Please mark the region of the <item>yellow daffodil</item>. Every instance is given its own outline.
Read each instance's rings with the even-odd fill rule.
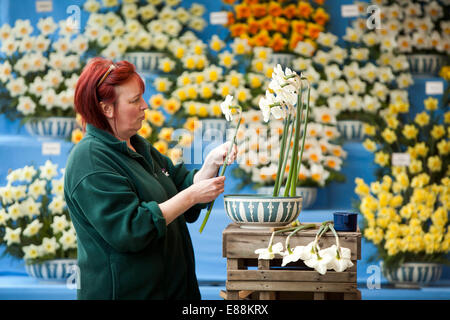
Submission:
[[[404,136],[406,138],[411,140],[412,139],[416,139],[418,133],[418,129],[413,125],[405,125],[402,131],[402,133]]]
[[[161,154],[165,155],[168,149],[168,145],[167,142],[160,140],[159,140],[153,144],[154,148],[158,150]]]
[[[431,131],[431,135],[434,139],[438,140],[439,139],[445,135],[445,129],[443,125],[434,125]]]
[[[390,144],[394,143],[397,139],[396,135],[394,131],[388,128],[384,129],[386,130],[383,130],[382,134],[381,134],[385,141],[389,143]]]
[[[367,139],[366,138],[363,144],[364,148],[369,151],[371,152],[375,152],[377,148],[376,144],[373,140]]]
[[[364,134],[368,135],[373,136],[376,134],[376,126],[373,126],[368,124],[364,124],[363,128]]]
[[[355,181],[356,184],[355,193],[361,196],[365,196],[369,194],[370,190],[369,186],[366,184],[364,182],[361,178],[356,178]]]
[[[436,172],[441,171],[442,166],[442,162],[440,157],[438,156],[433,156],[428,158],[427,163],[428,168],[433,172]]]
[[[422,162],[421,160],[413,159],[412,161],[411,159],[410,165],[408,167],[409,172],[413,174],[415,174],[419,173],[423,170],[422,166]]]
[[[144,138],[148,138],[151,134],[152,133],[152,129],[148,122],[147,121],[143,121],[142,123],[142,127],[139,129],[137,133]]]
[[[450,141],[441,140],[437,145],[438,150],[440,155],[447,155],[450,151]]]
[[[152,124],[158,127],[162,126],[165,120],[164,114],[162,112],[155,110],[150,110],[149,113],[149,117],[148,121]]]
[[[197,117],[188,117],[183,127],[188,130],[192,132],[194,132],[198,127],[200,123]]]
[[[84,136],[83,131],[78,128],[77,128],[72,131],[71,139],[72,143],[76,144],[79,143]]]
[[[180,108],[181,106],[181,102],[178,100],[174,98],[171,98],[166,100],[163,106],[165,111],[169,113],[171,115],[175,114]]]
[[[430,119],[429,115],[425,112],[422,112],[417,114],[414,121],[420,126],[422,127],[428,124],[430,120]]]
[[[428,153],[429,148],[426,146],[425,142],[420,142],[422,143],[417,143],[414,147],[415,150],[418,156],[420,156],[425,157]]]
[[[424,102],[425,109],[430,110],[428,111],[433,111],[437,109],[438,107],[438,99],[432,97],[428,97]]]
[[[389,163],[390,162],[390,158],[389,154],[382,151],[378,151],[380,152],[375,153],[375,157],[374,161],[375,163],[380,165],[381,166],[387,166]]]

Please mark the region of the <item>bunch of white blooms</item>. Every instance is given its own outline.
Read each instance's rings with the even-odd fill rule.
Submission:
[[[77,247],[75,230],[71,222],[64,198],[63,176],[59,177],[58,165],[48,160],[37,169],[33,165],[13,170],[6,176],[7,184],[0,188],[0,200],[1,204],[0,213],[0,244],[6,244],[5,252],[17,258],[23,258],[27,263],[31,263],[60,258],[76,258]],[[64,173],[63,169],[59,172]]]
[[[14,26],[3,24],[0,28],[0,84],[7,89],[0,92],[3,101],[0,113],[5,113],[11,117],[26,117],[37,116],[41,117],[56,116],[74,116],[73,100],[76,83],[83,66],[83,56],[88,48],[88,39],[78,33],[78,29],[70,18],[56,23],[52,17],[41,18],[37,24],[38,33],[34,35],[34,29],[29,20],[16,20]]]
[[[137,1],[128,0],[123,2],[111,1],[87,0],[84,4],[84,9],[90,13],[85,33],[90,42],[100,48],[102,56],[114,60],[118,59],[127,52],[138,51],[155,51],[169,53],[171,40],[177,39],[188,30],[201,31],[205,28],[206,22],[202,17],[205,12],[205,6],[193,2],[189,9],[180,6],[181,0],[150,0],[144,5]]]

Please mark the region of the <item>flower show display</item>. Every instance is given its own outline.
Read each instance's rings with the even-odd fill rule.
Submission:
[[[74,266],[76,266],[77,244],[75,230],[71,222],[64,199],[63,177],[58,172],[58,165],[48,161],[38,168],[27,166],[13,170],[6,176],[7,184],[0,188],[0,197],[2,208],[0,208],[0,244],[5,246],[4,254],[8,254],[18,259],[23,259],[25,263],[27,272],[33,277],[50,280],[63,280],[69,277]]]
[[[378,0],[371,2],[379,7],[380,17],[380,22],[383,27],[380,31],[387,35],[399,50],[397,51],[406,55],[409,62],[411,72],[416,75],[420,75],[437,76],[441,68],[448,60],[448,56],[450,52],[450,4],[444,0],[422,1],[418,0],[408,1]],[[361,2],[357,3],[361,7],[360,12],[366,12],[367,3]]]
[[[228,15],[228,19],[227,28],[229,29],[231,37],[246,38],[252,47],[266,47],[270,48],[277,53],[291,53],[296,47],[299,41],[305,41],[314,44],[320,32],[324,31],[324,26],[329,21],[329,16],[322,6],[325,0],[309,1],[257,1],[221,0],[227,5]]]
[[[172,61],[174,56],[183,56],[183,52],[172,53],[170,49],[174,44],[179,44],[178,39],[190,30],[201,31],[205,27],[206,23],[202,16],[205,11],[204,6],[193,2],[190,8],[180,7],[181,0],[153,1],[144,2],[136,1],[107,1],[87,0],[84,4],[84,9],[90,13],[85,33],[91,45],[98,48],[100,55],[113,60],[124,59],[134,64],[140,72],[153,72],[160,70],[166,72],[170,71],[174,66]],[[187,47],[181,46],[184,51]]]
[[[22,118],[22,123],[26,123],[27,130],[33,135],[57,138],[68,138],[75,126],[75,114],[73,108],[73,101],[74,91],[79,74],[83,66],[83,57],[88,48],[88,41],[84,36],[79,34],[75,25],[68,20],[55,22],[52,17],[40,19],[37,25],[38,33],[34,32],[35,28],[31,24],[30,20],[17,20],[13,26],[6,23],[0,27],[0,85],[0,113],[4,114],[10,119]]]
[[[382,260],[386,277],[399,285],[421,285],[438,278],[440,267],[429,263],[447,263],[450,241],[448,214],[450,190],[449,172],[450,168],[449,156],[450,150],[450,111],[444,112],[439,108],[437,99],[429,97],[424,102],[425,110],[417,114],[411,119],[393,106],[385,116],[386,121],[383,126],[374,128],[370,137],[364,142],[364,146],[375,155],[374,161],[380,166],[377,173],[378,180],[369,184],[357,178],[355,192],[360,198],[359,209],[364,218],[363,236],[376,246],[378,258]],[[397,276],[406,268],[410,270],[408,278]],[[409,263],[426,263],[421,267],[406,265]]]

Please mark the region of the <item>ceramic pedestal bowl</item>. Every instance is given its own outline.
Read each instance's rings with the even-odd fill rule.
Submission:
[[[258,228],[282,226],[287,225],[295,220],[298,216],[302,208],[302,203],[303,199],[301,196],[291,197],[274,197],[269,195],[253,194],[230,194],[224,196],[224,204],[226,212],[232,221],[238,224],[242,227],[253,228]]]

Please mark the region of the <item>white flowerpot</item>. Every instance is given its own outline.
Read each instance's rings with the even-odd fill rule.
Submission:
[[[293,54],[287,53],[273,53],[271,56],[270,63],[274,65],[280,64],[284,70],[285,67],[292,68],[292,61],[297,57]]]
[[[394,270],[388,271],[383,269],[383,272],[387,280],[391,283],[396,287],[403,288],[418,288],[422,286],[425,286],[440,279],[442,272],[442,265],[437,263],[403,263],[400,267]]]
[[[53,281],[65,281],[70,275],[74,273],[74,269],[77,265],[77,259],[53,259],[55,260],[50,260],[40,263],[30,264],[26,264],[25,267],[26,271],[29,276],[40,280]]]
[[[317,193],[318,189],[314,187],[298,187],[297,186],[296,191],[297,196],[301,196],[303,198],[302,207],[304,209],[306,209],[312,206],[315,202],[317,198]],[[262,187],[258,188],[257,193],[263,195],[272,195],[273,193],[273,186],[264,186],[266,187]],[[279,194],[282,195],[284,191],[285,187],[282,187]]]
[[[71,136],[72,131],[76,128],[76,119],[72,117],[50,117],[46,118],[37,118],[31,119],[25,123],[25,127],[30,135],[44,138],[48,138],[65,139]]]
[[[337,122],[337,126],[338,130],[341,134],[342,138],[343,136],[346,141],[363,141],[365,135],[363,130],[364,122],[357,120],[338,120]]]
[[[448,58],[444,55],[438,54],[408,54],[407,57],[410,66],[410,70],[413,75],[422,75],[435,76],[439,74],[440,70],[446,63]]]
[[[164,54],[160,52],[131,52],[124,54],[123,59],[135,65],[138,72],[145,73],[159,71],[159,60],[164,58]]]

